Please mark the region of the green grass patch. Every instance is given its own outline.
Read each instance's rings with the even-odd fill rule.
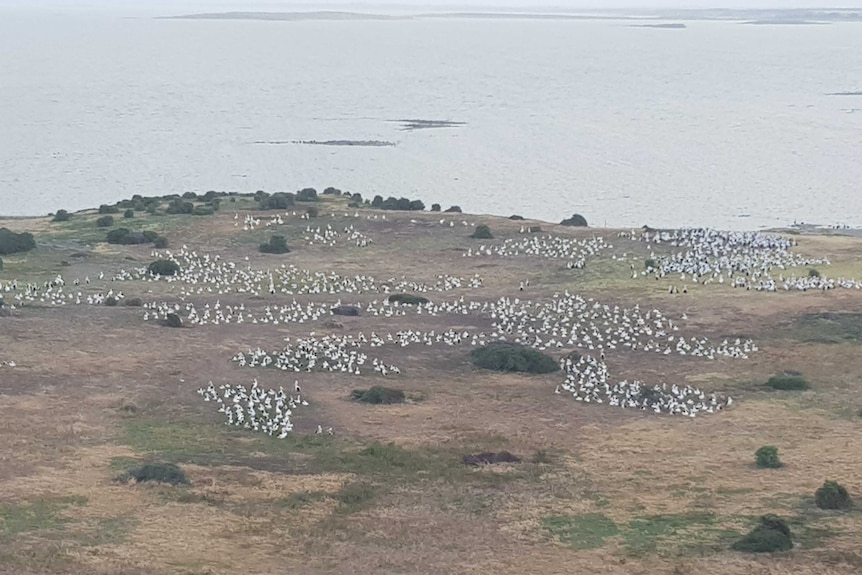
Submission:
[[[613,520],[602,514],[586,514],[582,515],[553,515],[542,517],[542,526],[553,537],[575,549],[581,550],[599,548],[604,545],[606,539],[616,536],[620,533],[619,528]]]
[[[371,506],[377,494],[378,490],[377,486],[367,481],[355,481],[344,484],[334,496],[339,504],[336,513],[343,514],[349,514],[357,512],[367,508]]]
[[[862,341],[862,313],[840,313],[827,312],[823,313],[805,314],[794,321],[791,328],[791,336],[799,341],[805,342],[830,344],[851,343]]]
[[[684,532],[715,523],[715,518],[712,513],[698,512],[692,512],[683,514],[671,515],[659,515],[636,518],[630,521],[627,529],[623,531],[623,541],[628,552],[634,555],[639,555],[656,552],[662,543],[671,540],[677,541],[682,538]]]
[[[69,496],[70,497],[39,498],[23,503],[0,505],[0,539],[5,540],[12,539],[21,533],[62,529],[69,520],[61,515],[63,510],[73,505],[80,506],[87,504],[87,499],[83,497]]]

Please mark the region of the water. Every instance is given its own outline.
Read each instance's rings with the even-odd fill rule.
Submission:
[[[799,221],[862,226],[862,96],[831,96],[827,93],[862,90],[862,25],[796,26],[750,26],[729,22],[689,22],[686,30],[637,29],[615,21],[462,20],[261,22],[129,19],[96,12],[62,16],[20,11],[0,13],[0,215],[32,215],[90,207],[126,197],[192,191],[290,191],[307,186],[334,186],[371,196],[406,196],[478,213],[517,214],[555,221],[578,211],[596,226],[709,226],[749,230]],[[394,141],[395,147],[338,147],[254,142],[337,139]],[[464,121],[460,127],[402,131],[398,118]]]

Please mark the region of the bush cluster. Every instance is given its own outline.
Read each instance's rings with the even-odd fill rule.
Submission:
[[[60,209],[55,214],[52,221],[57,222],[63,222],[67,221],[71,218],[71,214],[66,210]]]
[[[287,209],[295,205],[295,198],[293,194],[287,193],[277,193],[270,195],[263,192],[258,192],[259,196],[258,203],[260,209],[267,210],[275,209],[280,210]]]
[[[493,239],[494,236],[491,232],[489,227],[485,224],[477,225],[474,231],[470,236],[471,238],[478,239]]]
[[[750,532],[733,544],[732,548],[737,551],[750,552],[775,552],[793,549],[793,543],[789,527],[784,520],[773,515],[765,515],[760,518],[760,523]]]
[[[318,201],[318,196],[317,191],[313,188],[305,188],[296,192],[295,200],[308,202],[313,201]]]
[[[383,404],[387,405],[392,404],[403,403],[405,399],[405,393],[401,390],[378,386],[374,386],[367,390],[359,389],[351,391],[351,398],[356,401],[372,404]]]
[[[401,293],[393,294],[388,297],[388,301],[391,303],[398,303],[404,305],[423,305],[429,303],[428,299],[424,297],[411,294]]]
[[[147,269],[149,274],[163,276],[172,276],[177,274],[180,270],[180,266],[175,261],[164,259],[159,259],[149,264]]]
[[[170,201],[165,211],[168,214],[192,214],[195,207],[193,203],[189,201],[185,201],[179,197]]]
[[[280,254],[288,253],[290,250],[287,244],[286,238],[282,235],[273,235],[268,243],[260,244],[259,251],[263,253]]]
[[[149,230],[141,232],[132,232],[126,228],[116,228],[107,233],[106,240],[109,244],[128,245],[137,245],[149,243],[157,244],[161,237],[156,232]],[[156,245],[156,247],[167,247],[165,246],[160,246]]]
[[[171,463],[148,463],[141,466],[128,470],[127,477],[134,480],[139,483],[149,481],[174,485],[186,485],[190,483],[182,469],[176,465]]]
[[[778,448],[774,446],[761,446],[755,453],[756,465],[760,468],[781,468],[783,465],[779,458],[778,452]]]
[[[119,207],[105,204],[99,205],[98,212],[100,214],[115,214],[119,213]]]
[[[199,205],[194,207],[191,213],[194,216],[209,216],[214,214],[215,210],[213,206],[209,205]]]
[[[323,195],[333,195],[338,196],[342,195],[342,191],[339,189],[330,186],[330,187],[325,188],[323,191]]]
[[[522,372],[534,374],[550,373],[559,370],[557,362],[551,357],[534,349],[518,344],[500,341],[490,343],[485,346],[477,348],[471,352],[471,359],[474,365],[481,368],[505,372]]]
[[[848,492],[845,487],[834,481],[827,480],[815,493],[815,503],[819,508],[832,510],[845,509],[851,508],[853,504]]]
[[[36,243],[32,234],[28,232],[16,233],[4,227],[0,229],[0,255],[8,255],[16,253],[29,251],[36,247]]]
[[[388,210],[415,211],[421,211],[425,209],[424,203],[420,200],[411,200],[405,197],[397,198],[391,196],[384,200],[382,196],[378,195],[372,198],[371,207],[379,209]]]

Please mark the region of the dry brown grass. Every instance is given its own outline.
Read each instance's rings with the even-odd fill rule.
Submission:
[[[673,318],[687,313],[686,329],[717,339],[745,334],[756,338],[762,350],[747,361],[707,360],[625,352],[607,358],[618,376],[684,382],[727,391],[738,398],[733,409],[715,416],[683,420],[578,404],[552,395],[558,375],[531,377],[474,372],[463,349],[437,346],[374,350],[373,354],[402,367],[404,375],[386,382],[420,400],[396,406],[367,406],[346,400],[351,390],[377,381],[372,375],[350,380],[336,374],[303,374],[303,393],[312,405],[296,415],[297,436],[312,434],[318,423],[336,428],[336,438],[279,446],[223,430],[193,390],[209,381],[290,385],[293,375],[237,369],[227,358],[248,347],[278,348],[282,337],[327,331],[321,325],[209,326],[170,331],[142,321],[138,309],[77,306],[24,308],[13,318],[0,318],[0,360],[15,359],[18,368],[0,368],[0,544],[0,573],[446,573],[850,574],[862,569],[862,515],[817,513],[809,500],[826,478],[840,480],[856,498],[862,497],[862,447],[853,415],[862,405],[858,344],[803,343],[794,338],[792,318],[820,311],[862,311],[861,292],[753,294],[718,285],[692,286],[688,294],[669,295],[666,282],[629,279],[628,265],[603,258],[584,270],[566,271],[564,261],[461,257],[475,242],[460,221],[490,224],[497,240],[515,236],[523,222],[458,214],[386,213],[387,221],[329,215],[328,203],[311,225],[354,225],[375,239],[374,248],[303,246],[297,238],[308,222],[292,218],[280,230],[295,249],[287,256],[264,256],[253,249],[269,229],[246,232],[235,226],[230,203],[216,217],[168,220],[170,242],[263,268],[288,263],[311,269],[433,282],[436,274],[483,275],[485,288],[430,295],[431,300],[509,296],[541,300],[564,288],[611,303],[657,307]],[[728,551],[728,536],[746,531],[763,512],[791,517],[802,547],[779,557],[749,557]],[[545,525],[549,516],[604,517],[620,528],[600,546],[579,549],[560,540]],[[149,248],[102,246],[60,271],[69,279],[148,263]],[[179,462],[193,483],[188,487],[133,485],[113,481],[125,464],[163,458]],[[862,244],[854,238],[800,236],[799,250],[811,256],[828,255],[842,275],[862,277]],[[527,463],[467,471],[456,463],[465,453],[504,448],[525,458]],[[374,440],[404,447],[407,467],[374,469],[356,458]],[[801,394],[764,392],[757,384],[784,368],[804,371],[813,388]],[[87,294],[118,287],[147,301],[175,297],[173,285],[96,282],[80,289]],[[417,318],[341,318],[344,327],[333,332],[386,332],[416,326]],[[39,258],[57,262],[64,254],[40,248],[40,253],[8,261],[4,277],[38,275]],[[422,316],[423,329],[490,328],[489,318]],[[752,453],[763,444],[778,445],[784,469],[756,470]],[[677,532],[651,536],[630,526],[659,516],[675,523]],[[268,294],[256,302],[235,294],[191,299],[263,306],[289,300]],[[369,499],[349,508],[339,500],[343,489],[370,484]],[[41,221],[13,220],[8,225],[47,234],[57,227]],[[383,295],[305,297],[314,301],[368,302]],[[595,232],[543,224],[544,231],[586,238]],[[642,246],[614,237],[615,252],[642,255]],[[11,527],[35,505],[47,506],[35,520]],[[170,430],[168,439],[145,436],[157,429]],[[518,293],[518,284],[529,277],[531,288]],[[455,220],[456,227],[440,226],[438,219]]]

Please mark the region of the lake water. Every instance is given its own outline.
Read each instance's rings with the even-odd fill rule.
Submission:
[[[60,16],[34,11],[0,12],[0,215],[32,215],[90,207],[128,197],[190,191],[289,191],[308,186],[334,186],[368,196],[406,196],[478,213],[517,214],[555,221],[578,211],[596,226],[708,226],[736,229],[786,225],[795,221],[862,226],[862,96],[827,94],[862,91],[862,23],[815,26],[756,26],[730,22],[689,22],[684,30],[636,28],[619,21],[432,19],[404,21],[222,21],[134,19],[96,13]],[[346,147],[281,143],[301,140],[382,140],[397,144],[385,147]],[[461,126],[405,131],[399,119],[464,121]]]

